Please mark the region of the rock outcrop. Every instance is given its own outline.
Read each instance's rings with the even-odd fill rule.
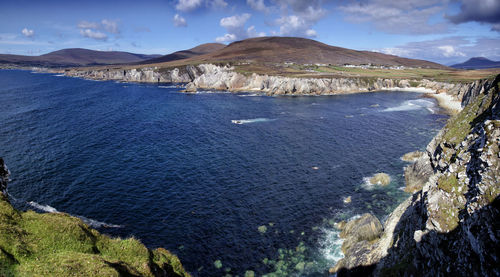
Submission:
[[[344,251],[345,257],[339,261],[335,269],[339,275],[412,276],[500,276],[500,250],[500,132],[500,75],[494,79],[484,80],[463,95],[464,110],[452,118],[427,147],[425,156],[421,157],[412,167],[408,167],[406,174],[412,174],[423,187],[392,211],[384,225],[384,231],[379,239],[357,243]]]
[[[187,83],[199,76],[199,71],[197,67],[191,66],[187,66],[179,68],[160,68],[156,67],[136,68],[129,69],[115,68],[108,68],[87,70],[81,69],[70,69],[63,72],[68,76],[97,80],[111,80],[127,82],[156,83]]]
[[[41,214],[31,211],[21,212],[13,208],[9,201],[6,193],[7,183],[9,179],[9,171],[0,157],[0,276],[190,276],[184,269],[178,258],[173,254],[162,248],[152,250],[148,249],[136,239],[114,239],[102,234],[95,230],[90,228],[79,219],[63,213],[51,213]]]

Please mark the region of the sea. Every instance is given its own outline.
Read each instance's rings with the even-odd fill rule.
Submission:
[[[175,84],[135,84],[110,81],[92,81],[52,74],[15,70],[0,70],[0,153],[12,173],[8,193],[13,205],[18,209],[42,212],[64,212],[78,217],[101,232],[114,237],[135,237],[150,248],[163,247],[178,255],[186,269],[194,276],[242,276],[246,274],[288,276],[325,276],[342,256],[339,232],[335,227],[336,222],[352,219],[364,213],[373,213],[383,222],[394,208],[410,195],[401,190],[404,186],[403,168],[409,164],[400,159],[407,152],[423,150],[447,119],[434,100],[420,93],[391,91],[329,96],[266,96],[262,94],[201,91],[195,94],[186,94]],[[369,184],[369,177],[381,172],[389,174],[391,181],[387,186]]]

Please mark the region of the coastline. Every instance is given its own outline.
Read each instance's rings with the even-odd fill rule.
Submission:
[[[233,67],[210,64],[200,64],[195,66],[191,65],[169,68],[159,68],[155,67],[124,69],[101,68],[97,69],[65,69],[62,73],[67,76],[95,80],[110,80],[122,82],[143,83],[173,83],[182,84],[185,93],[195,93],[199,90],[215,90],[235,92],[258,92],[270,96],[286,95],[297,96],[333,95],[382,91],[407,91],[424,93],[436,99],[440,107],[450,114],[454,114],[460,111],[464,105],[463,101],[464,95],[468,95],[471,90],[487,86],[488,80],[484,79],[466,83],[439,82],[426,79],[369,78],[357,77],[327,77],[316,78],[273,76],[256,74],[246,75],[236,72]]]
[[[461,101],[460,101],[452,96],[445,93],[429,93],[428,95],[433,98],[437,100],[438,104],[438,106],[444,109],[448,114],[453,115],[457,114],[463,109],[462,106]]]
[[[385,85],[375,84],[363,86],[358,86],[341,89],[337,91],[311,91],[307,93],[270,93],[270,91],[258,86],[235,87],[231,88],[217,87],[189,87],[197,78],[191,79],[197,74],[186,74],[190,77],[179,75],[179,71],[177,68],[173,70],[173,75],[169,78],[171,81],[164,82],[163,78],[148,74],[146,79],[139,77],[139,81],[133,78],[122,78],[115,76],[108,76],[94,72],[86,71],[82,71],[77,69],[67,70],[60,70],[47,68],[31,67],[21,67],[11,68],[7,67],[1,69],[8,69],[25,70],[34,72],[58,74],[63,74],[68,77],[72,77],[95,81],[116,81],[126,83],[152,83],[165,84],[175,83],[184,88],[182,91],[186,93],[194,93],[199,89],[204,89],[226,91],[238,93],[243,92],[259,93],[270,96],[312,96],[341,95],[382,91],[392,91],[413,92],[422,93],[437,100],[438,106],[444,110],[446,114],[453,115],[459,113],[462,109],[462,103],[457,94],[451,94],[447,93],[448,90],[442,88],[443,86],[454,87],[454,84],[442,83],[438,83],[427,80],[422,81],[423,85],[435,87],[437,83],[439,88],[417,87],[413,87],[406,85],[412,80],[380,79],[376,81]],[[288,79],[293,82],[301,78],[276,77]],[[393,86],[383,87],[389,84],[403,84],[403,86]],[[275,77],[273,76],[264,76],[256,75],[260,78],[265,77]],[[163,82],[158,82],[156,78],[160,78]],[[342,80],[347,78],[337,78]],[[465,87],[471,86],[466,84]],[[141,72],[135,70],[133,72]],[[126,77],[127,73],[122,77]]]

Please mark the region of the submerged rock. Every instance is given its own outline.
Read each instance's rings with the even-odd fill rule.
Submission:
[[[389,175],[385,173],[378,173],[369,179],[369,180],[371,184],[376,185],[380,185],[385,186],[389,184],[391,179]]]
[[[345,198],[344,197],[343,201],[346,205],[347,204],[351,203],[352,199],[351,200],[351,196],[349,196]]]
[[[223,266],[221,261],[219,260],[215,260],[214,263],[214,267],[218,269],[222,268],[222,266]]]
[[[267,231],[267,227],[264,225],[258,227],[258,231],[261,233],[266,233]]]

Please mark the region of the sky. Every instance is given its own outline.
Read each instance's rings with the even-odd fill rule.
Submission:
[[[65,48],[83,48],[107,51],[123,51],[147,54],[167,54],[180,50],[188,49],[203,43],[216,42],[227,44],[235,41],[257,36],[295,36],[313,39],[331,45],[353,49],[374,51],[411,58],[424,59],[448,65],[479,56],[500,61],[500,0],[235,0],[153,0],[149,1],[125,0],[118,1],[96,0],[77,1],[59,0],[30,1],[24,0],[0,1],[0,54],[39,55]]]

